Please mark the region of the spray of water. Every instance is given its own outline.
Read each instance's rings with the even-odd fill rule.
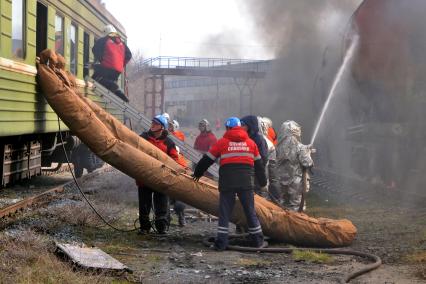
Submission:
[[[330,102],[335,95],[338,86],[346,70],[350,63],[354,53],[357,47],[359,39],[359,35],[355,35],[351,43],[350,47],[347,51],[345,55],[344,59],[335,77],[331,88],[326,101],[323,106],[320,116],[316,124],[315,129],[310,142],[311,146],[314,143],[325,114],[329,106]]]

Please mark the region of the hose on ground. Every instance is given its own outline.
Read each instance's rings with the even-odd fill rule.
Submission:
[[[375,262],[374,263],[367,265],[360,269],[355,271],[348,274],[343,277],[343,281],[347,283],[351,280],[361,275],[371,271],[378,268],[382,264],[382,260],[377,256],[372,254],[346,249],[333,249],[311,248],[295,248],[273,247],[265,247],[261,248],[249,247],[233,245],[229,245],[226,249],[230,250],[242,252],[251,252],[274,253],[291,253],[294,251],[308,251],[322,253],[341,255],[348,255],[357,256],[369,259]],[[208,247],[211,247],[214,242],[214,237],[208,237],[203,239],[203,244]],[[249,234],[240,234],[238,235],[231,235],[228,237],[232,238],[246,236]]]

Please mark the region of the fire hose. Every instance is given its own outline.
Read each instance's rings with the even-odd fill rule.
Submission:
[[[353,272],[347,275],[343,279],[345,283],[349,282],[352,279],[377,268],[381,265],[382,261],[378,256],[371,254],[356,251],[352,250],[332,249],[304,248],[288,248],[276,247],[270,248],[264,247],[260,248],[248,247],[231,245],[227,248],[231,250],[243,252],[253,252],[276,253],[291,253],[296,250],[305,251],[310,251],[315,252],[332,254],[351,255],[372,259],[375,263],[364,266],[362,269]],[[85,200],[100,219],[107,225],[117,231],[124,232],[132,232],[138,230],[135,224],[135,229],[120,229],[116,227],[111,224],[96,210],[92,204],[87,198],[81,189],[78,183],[74,174],[70,168],[72,176],[77,187]],[[210,247],[214,241],[214,237],[210,237],[203,240],[204,245]],[[63,150],[69,167],[70,167],[70,163],[65,149],[63,145]],[[61,141],[63,139],[62,134],[60,128],[60,121],[58,116],[58,124]],[[229,237],[237,237],[246,236],[249,234],[243,234],[239,235],[232,235]],[[136,218],[135,222],[136,224],[137,220]]]
[[[369,259],[375,262],[374,263],[366,265],[362,268],[346,275],[343,278],[344,283],[348,283],[350,280],[368,272],[378,268],[382,263],[381,258],[375,255],[358,251],[345,249],[333,249],[311,248],[298,248],[276,247],[263,247],[259,248],[234,245],[228,245],[227,249],[230,250],[242,252],[250,252],[273,253],[291,253],[295,251],[305,251],[323,253],[339,255],[348,255],[357,256]],[[203,240],[203,244],[208,247],[211,247],[214,242],[214,237],[208,237]],[[230,235],[229,238],[234,238],[248,236],[248,234],[240,234],[236,235]]]

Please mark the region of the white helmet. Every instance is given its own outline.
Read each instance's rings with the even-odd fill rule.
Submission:
[[[177,120],[173,120],[172,123],[174,127],[174,130],[178,130],[180,126]]]
[[[203,119],[199,122],[199,126],[201,126],[205,127],[206,131],[211,131],[210,124],[208,120],[207,119]]]
[[[117,33],[117,31],[113,25],[109,24],[105,26],[102,32],[103,32],[103,35],[106,36],[112,33]]]
[[[170,115],[169,114],[165,112],[166,113],[161,114],[168,120],[170,120]]]
[[[273,123],[271,119],[267,117],[262,117],[262,121],[265,123],[268,128],[272,127],[273,125]]]
[[[265,123],[263,119],[263,117],[259,116],[257,116],[258,122],[258,127],[261,133],[265,135],[267,135],[267,128]]]
[[[288,120],[284,122],[283,123],[281,127],[281,133],[280,133],[283,137],[287,137],[294,136],[300,141],[301,137],[301,127],[297,122]]]

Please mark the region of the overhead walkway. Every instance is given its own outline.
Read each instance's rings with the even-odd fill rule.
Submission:
[[[200,77],[200,79],[208,77],[213,78],[231,78],[240,91],[240,114],[252,112],[253,104],[254,88],[257,82],[265,77],[267,72],[271,67],[272,60],[257,60],[235,59],[183,57],[160,56],[140,61],[137,65],[138,73],[144,75],[144,113],[153,116],[157,113],[164,111],[165,91],[165,76],[169,76]]]
[[[160,56],[161,57],[150,58],[143,61],[137,66],[140,71],[144,70],[153,75],[193,76],[210,77],[221,77],[244,78],[264,78],[268,67],[269,61],[261,60],[230,59],[218,58],[206,58],[182,57]]]

